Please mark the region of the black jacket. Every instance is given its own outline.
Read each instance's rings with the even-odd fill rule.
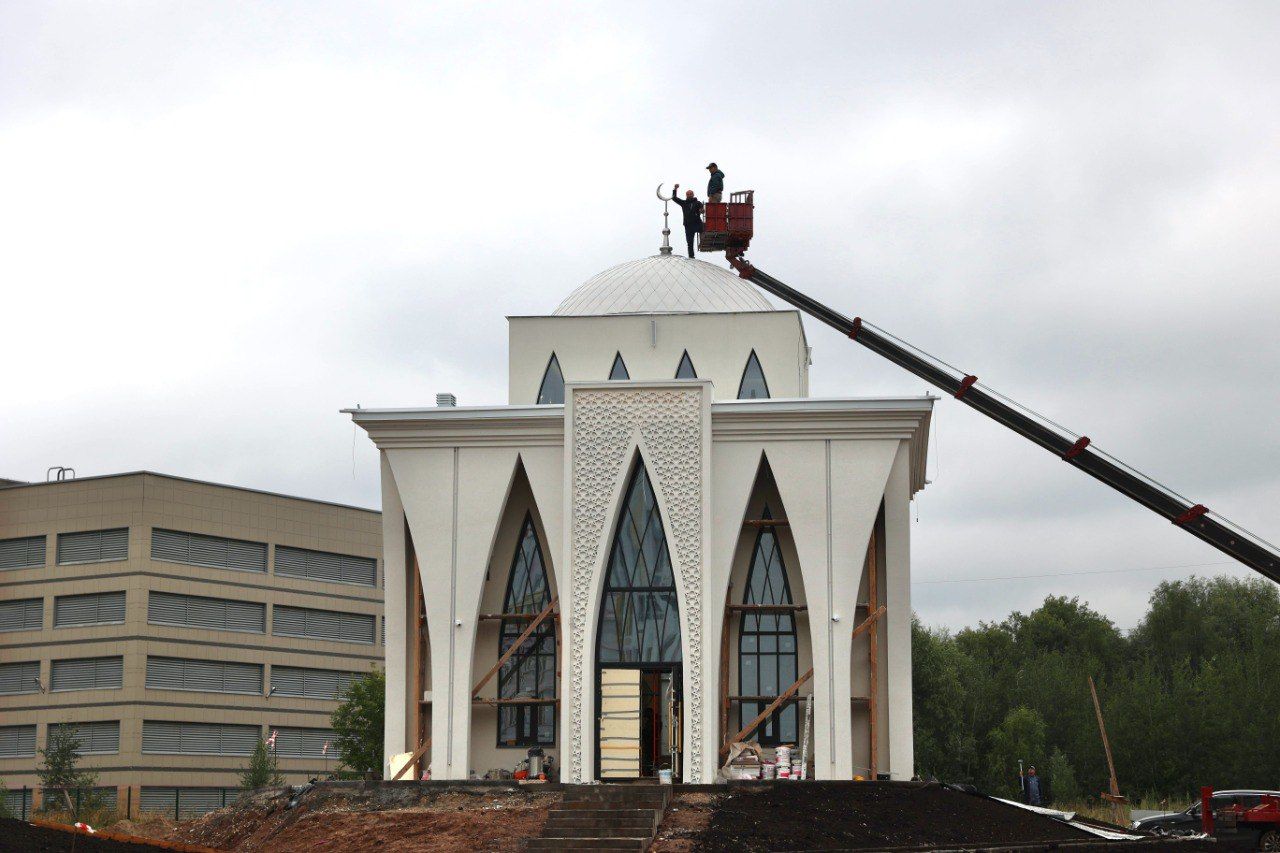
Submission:
[[[703,203],[695,198],[689,199],[682,199],[677,196],[673,196],[673,201],[683,208],[683,220],[686,230],[692,230],[701,232],[704,228],[704,224],[701,218],[701,214],[703,210]]]
[[[723,192],[724,180],[724,174],[721,170],[717,169],[711,173],[711,175],[708,186],[708,196]]]

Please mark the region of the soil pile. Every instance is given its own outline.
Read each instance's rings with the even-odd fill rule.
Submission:
[[[696,802],[677,796],[665,817],[653,850],[675,853],[679,851],[788,851],[834,849],[852,850],[1044,845],[1102,841],[1095,836],[1057,820],[980,796],[929,783],[888,783],[808,782],[739,787],[722,794],[702,795],[707,799]],[[1150,850],[1150,845],[1129,843],[1114,844],[1117,849]],[[1179,844],[1176,849],[1189,852],[1193,846]]]
[[[0,853],[86,853],[166,853],[170,848],[139,842],[132,842],[64,830],[38,826],[15,819],[0,819]]]
[[[318,853],[322,851],[379,851],[385,853],[425,849],[491,851],[518,851],[526,838],[540,836],[549,809],[560,803],[560,793],[517,788],[471,787],[432,788],[415,786],[354,783],[322,783],[302,793],[293,809],[286,807],[295,794],[288,790],[262,790],[246,796],[231,805],[174,828],[167,838],[239,853]]]

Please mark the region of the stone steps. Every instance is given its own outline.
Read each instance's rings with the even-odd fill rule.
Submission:
[[[567,787],[561,806],[551,811],[540,838],[529,840],[525,845],[527,850],[559,850],[590,851],[645,850],[652,840],[671,796],[671,787],[653,785],[594,785]]]

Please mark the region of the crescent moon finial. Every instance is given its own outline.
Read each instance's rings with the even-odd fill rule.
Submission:
[[[665,201],[670,201],[672,197],[666,197],[662,196],[661,191],[662,183],[660,183],[656,190],[656,194],[659,199]]]

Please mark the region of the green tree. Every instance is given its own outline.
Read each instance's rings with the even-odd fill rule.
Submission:
[[[967,725],[965,676],[968,660],[947,632],[929,630],[913,617],[913,701],[915,757],[917,772],[923,776],[956,782],[970,782],[977,743]]]
[[[331,724],[336,736],[335,746],[343,767],[365,778],[380,778],[384,753],[383,747],[386,681],[384,670],[374,669],[358,679],[354,679],[342,696],[342,702],[331,716]]]
[[[248,765],[241,775],[240,784],[241,788],[246,791],[266,787],[278,787],[285,784],[283,776],[279,773],[277,756],[268,746],[265,740],[260,737],[250,758]]]
[[[92,796],[76,795],[76,789],[91,789],[97,782],[97,772],[79,769],[78,763],[82,744],[77,727],[69,724],[49,725],[46,746],[40,750],[42,761],[37,773],[46,796],[58,798],[77,821],[83,813],[96,806]],[[46,800],[43,807],[49,809],[54,804]]]
[[[1006,796],[1016,795],[1019,790],[1019,761],[1034,764],[1046,751],[1045,743],[1046,725],[1040,714],[1031,708],[1020,706],[1008,712],[1000,726],[991,732],[987,782],[992,789]]]
[[[1054,801],[1063,803],[1078,802],[1081,798],[1081,790],[1076,780],[1074,768],[1066,755],[1059,749],[1055,747],[1049,759],[1043,766],[1044,774],[1048,779],[1050,784],[1050,792]]]

